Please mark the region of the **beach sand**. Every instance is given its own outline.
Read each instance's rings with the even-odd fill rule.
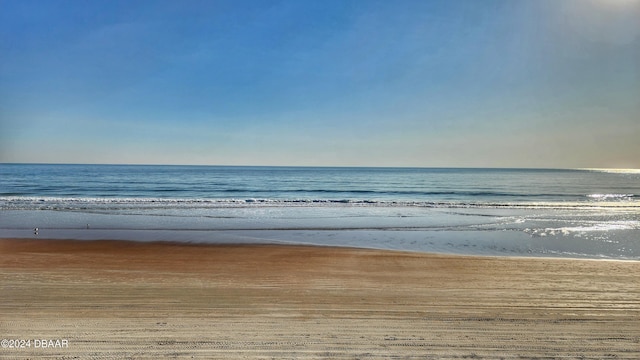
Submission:
[[[0,358],[120,359],[124,358],[273,359],[630,359],[640,359],[640,262],[527,258],[470,257],[327,247],[260,245],[197,245],[103,241],[12,240],[0,240],[0,338],[31,340],[31,347],[20,349],[0,348]]]

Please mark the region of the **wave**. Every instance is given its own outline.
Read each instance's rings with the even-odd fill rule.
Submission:
[[[284,194],[295,194],[299,193],[306,194],[348,194],[357,196],[362,195],[374,195],[391,196],[396,195],[420,197],[423,196],[442,196],[491,197],[554,197],[563,196],[556,193],[526,193],[528,194],[505,192],[484,190],[476,190],[478,191],[468,190],[464,191],[456,190],[427,191],[421,190],[374,190],[352,189],[281,189],[277,192]],[[230,188],[231,189],[216,190],[221,193],[235,193],[258,194],[269,193],[273,194],[275,190],[239,188]],[[160,192],[173,190],[153,190]]]
[[[635,196],[634,194],[588,194],[587,197],[597,201],[618,200],[633,200]]]
[[[145,188],[95,187],[75,187],[62,184],[55,186],[48,184],[36,188],[30,187],[24,189],[17,187],[0,192],[0,198],[15,197],[43,197],[74,198],[78,197],[110,199],[121,196],[142,197],[154,199],[190,199],[203,196],[207,199],[220,199],[250,197],[268,199],[275,198],[316,198],[323,200],[332,197],[338,197],[346,199],[365,200],[369,198],[402,201],[418,200],[425,201],[442,201],[468,199],[484,201],[509,199],[518,201],[530,199],[569,201],[586,197],[592,200],[631,200],[640,196],[632,193],[598,193],[586,194],[575,191],[567,192],[554,189],[540,189],[533,191],[520,188],[500,189],[475,186],[458,189],[453,189],[445,185],[427,189],[411,186],[393,185],[380,189],[367,189],[354,185],[344,185],[328,188],[276,186],[273,190],[251,186],[241,186],[227,187],[223,184],[219,186],[190,186],[186,188],[151,184]]]
[[[531,209],[554,208],[560,209],[605,207],[620,208],[640,208],[640,201],[634,200],[634,195],[628,194],[591,194],[586,196],[587,201],[520,201],[516,202],[472,201],[396,201],[365,199],[294,199],[248,198],[243,199],[235,198],[154,198],[142,197],[120,198],[90,197],[36,197],[10,196],[0,197],[0,210],[76,210],[99,209],[110,210],[144,208],[218,208],[241,207],[268,207],[351,206],[374,207],[418,207],[441,208],[508,208]]]

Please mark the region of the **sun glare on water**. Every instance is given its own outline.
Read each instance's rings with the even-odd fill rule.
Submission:
[[[626,169],[606,168],[584,168],[583,170],[598,172],[612,173],[625,174],[640,174],[640,169]],[[618,0],[621,1],[623,0]]]

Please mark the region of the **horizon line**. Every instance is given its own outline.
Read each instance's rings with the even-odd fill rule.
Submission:
[[[256,165],[236,164],[232,165],[218,164],[177,164],[155,163],[103,163],[41,162],[0,162],[0,165],[57,165],[70,166],[74,165],[91,166],[146,166],[189,167],[221,167],[270,168],[341,168],[404,169],[476,169],[513,170],[571,170],[594,171],[625,171],[640,172],[640,169],[632,168],[598,167],[511,167],[489,166],[401,166],[403,165],[393,166],[349,165]]]

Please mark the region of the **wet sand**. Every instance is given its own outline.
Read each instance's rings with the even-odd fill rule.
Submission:
[[[200,359],[503,359],[640,359],[640,262],[554,259],[470,257],[328,247],[259,245],[196,245],[107,241],[9,240],[0,240],[0,338],[31,340],[31,346],[20,349],[0,348],[0,358],[16,359],[39,358],[73,359],[171,358]],[[53,347],[42,348],[42,340],[52,340]],[[68,340],[67,347],[55,346],[57,341]]]

